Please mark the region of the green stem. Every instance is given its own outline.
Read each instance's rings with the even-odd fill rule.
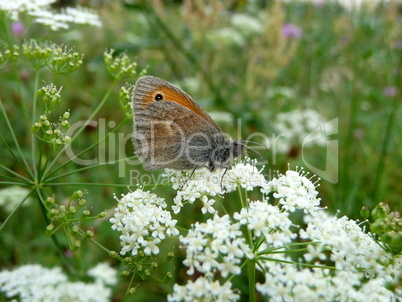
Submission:
[[[261,251],[256,254],[259,255],[274,253],[280,253],[285,251],[281,251],[277,252],[279,250],[286,249],[286,248],[302,246],[306,246],[310,244],[318,244],[321,242],[315,241],[308,241],[310,242],[305,241],[307,242],[296,243],[292,243],[285,246],[273,248],[268,248]],[[290,251],[295,251],[293,250],[292,250]]]
[[[0,101],[0,106],[8,128],[9,129],[14,142],[17,148],[19,154],[22,159],[23,164],[18,160],[17,160],[20,165],[27,174],[33,179],[33,175],[32,172],[29,167],[24,157],[17,139],[16,138],[15,134],[6,113],[1,98]],[[1,135],[1,139],[5,144],[7,148],[7,149],[11,150],[8,146],[8,145],[5,141]],[[14,158],[18,158],[14,155],[13,151],[11,154],[12,154]]]
[[[84,154],[90,150],[97,146],[106,139],[113,133],[120,129],[128,119],[126,117],[121,123],[106,135],[98,140],[98,141],[81,152],[79,154],[75,155],[71,158],[56,168],[51,172],[49,173],[45,179],[45,181],[50,181],[59,178],[59,177],[54,178],[50,179],[49,178],[53,175],[59,170],[66,166],[68,164],[72,162],[73,162],[73,160]]]
[[[249,294],[249,301],[251,302],[255,302],[256,300],[256,290],[255,286],[256,282],[255,273],[255,262],[253,261],[249,261],[247,265],[248,273]]]
[[[21,184],[28,185],[26,186],[32,185],[30,184],[32,183],[21,180],[17,179],[4,175],[0,174],[0,178],[2,178],[12,181],[21,185]]]
[[[42,166],[42,159],[44,151],[45,146],[44,142],[41,142],[40,145],[41,146],[40,149],[38,165],[38,174],[37,178],[39,182],[40,182],[42,178],[42,173],[43,171]]]
[[[311,268],[318,268],[327,269],[336,270],[336,268],[332,266],[318,265],[309,264],[300,262],[296,262],[292,261],[278,259],[266,257],[259,257],[259,259],[266,261],[272,261],[280,263],[284,263],[289,264],[298,265]]]
[[[63,249],[58,241],[56,236],[54,235],[56,234],[53,234],[50,236],[55,246],[56,250],[57,253],[64,263],[68,269],[70,271],[74,271],[73,270],[65,254],[64,255]],[[45,201],[39,188],[37,187],[36,186],[36,191],[38,199],[40,200],[40,204],[44,219],[45,219],[46,225],[50,225],[50,221],[47,215],[48,212],[45,206]]]
[[[109,89],[102,100],[86,121],[72,138],[70,144],[74,143],[73,142],[85,128],[88,125],[103,106],[117,83],[117,79],[114,79]],[[52,167],[63,153],[65,148],[62,148],[58,153],[53,160],[46,169],[43,174],[43,177],[46,177]]]
[[[239,185],[237,186],[240,199],[241,204],[241,208],[245,208],[246,207],[244,203],[243,196],[241,191],[241,187]]]
[[[6,148],[12,156],[17,163],[22,167],[24,168],[24,164],[20,161],[18,157],[13,151],[9,145],[7,143],[2,136],[0,136],[0,140],[2,141]],[[24,177],[12,170],[2,165],[0,166],[7,170],[11,173],[18,176],[19,177],[26,179],[28,181],[30,180]],[[26,172],[25,168],[24,171]]]
[[[22,179],[20,180],[14,179],[17,181],[25,182],[24,181],[26,182],[24,183],[31,183],[31,180],[23,176],[12,170],[1,164],[0,163],[0,168],[4,169],[5,170],[11,174],[12,174],[17,177]],[[4,178],[6,178],[5,175]]]
[[[15,182],[11,181],[0,181],[0,184],[3,185],[21,185],[26,183],[19,182],[13,181]],[[2,177],[1,175],[0,177]]]
[[[96,183],[44,183],[43,186],[51,186],[49,187],[56,186],[87,186],[112,187],[130,187],[126,184],[114,184]]]
[[[88,239],[90,241],[95,245],[103,250],[109,254],[110,252],[111,251],[93,239],[92,238],[88,238],[88,237],[84,231],[80,228],[79,227],[79,232],[83,237]]]
[[[37,94],[39,83],[39,69],[36,69],[35,73],[34,92],[33,100],[32,115],[32,124],[33,126],[36,121],[36,116],[37,98]],[[35,146],[36,148],[35,141],[35,136],[32,132],[31,137],[31,145],[32,163],[35,176],[36,174],[37,176],[36,157],[36,151]]]

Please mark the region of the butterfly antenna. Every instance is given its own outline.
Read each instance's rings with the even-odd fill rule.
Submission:
[[[225,170],[221,177],[221,183],[220,181],[221,191],[223,191],[223,178],[228,170],[228,168],[225,168]]]
[[[243,141],[243,142],[255,144],[261,146],[263,146],[268,152],[269,150],[269,149],[265,144],[252,141],[244,140]]]
[[[243,145],[244,147],[252,151],[258,155],[261,159],[263,162],[267,162],[267,160],[260,154],[262,153],[260,153],[252,148],[252,147],[245,145]]]

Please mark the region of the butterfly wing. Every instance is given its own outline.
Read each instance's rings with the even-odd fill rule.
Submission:
[[[134,141],[137,154],[144,164],[147,169],[152,170],[164,168],[170,168],[179,170],[190,169],[206,166],[210,158],[212,150],[217,147],[215,137],[219,136],[217,129],[204,120],[205,119],[184,107],[174,102],[166,101],[152,102],[147,108],[135,114],[135,126]]]
[[[164,101],[174,102],[184,107],[198,115],[207,121],[210,125],[214,127],[219,131],[221,131],[220,127],[216,123],[204,110],[200,105],[196,102],[185,92],[176,86],[160,78],[152,76],[144,76],[137,80],[134,90],[133,100],[134,99],[133,107],[135,113],[145,109],[152,103],[158,101],[156,97],[160,97]]]
[[[211,152],[215,147],[216,142],[213,137],[219,136],[222,132],[218,125],[212,119],[189,95],[177,87],[162,79],[150,76],[146,76],[139,79],[136,84],[133,95],[134,123],[135,127],[134,142],[137,154],[148,169],[174,168],[179,170],[205,166],[209,160]]]

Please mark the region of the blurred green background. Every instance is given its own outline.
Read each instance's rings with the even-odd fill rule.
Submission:
[[[377,3],[371,0],[359,8],[350,8],[334,1],[90,1],[90,3],[99,12],[103,25],[101,28],[78,26],[54,32],[40,24],[22,18],[26,30],[14,40],[48,40],[74,48],[85,55],[82,69],[55,79],[50,73],[42,72],[40,80],[62,86],[62,102],[58,111],[71,110],[70,124],[87,119],[104,96],[113,80],[107,73],[103,62],[104,49],[115,49],[137,60],[139,69],[146,68],[147,74],[161,77],[177,85],[193,96],[207,112],[211,112],[224,131],[235,137],[253,138],[251,135],[259,132],[271,140],[268,143],[256,135],[255,141],[272,144],[272,139],[287,129],[288,137],[279,148],[269,144],[270,152],[257,148],[268,161],[265,167],[268,178],[277,170],[284,172],[289,164],[293,170],[298,165],[309,171],[305,163],[322,170],[329,169],[320,182],[319,192],[324,206],[359,220],[362,205],[372,207],[382,201],[401,211],[402,170],[401,104],[402,75],[402,7],[398,2]],[[97,212],[110,209],[107,217],[88,226],[95,231],[95,239],[110,249],[120,251],[118,233],[111,230],[109,220],[116,202],[112,194],[127,193],[126,186],[133,184],[129,171],[140,171],[140,175],[153,175],[156,179],[163,171],[147,172],[141,166],[126,163],[107,165],[72,174],[56,181],[61,184],[47,188],[49,196],[54,193],[60,202],[76,190],[87,190],[88,207]],[[38,202],[34,202],[16,212],[1,236],[0,268],[32,262],[55,264],[60,263],[53,244],[45,235],[46,224]],[[0,96],[20,143],[29,160],[31,121],[21,111],[21,101],[32,107],[34,73],[28,64],[20,63],[18,69],[11,68],[0,73]],[[95,120],[99,123],[97,127],[87,127],[71,147],[75,154],[99,140],[114,126],[108,122],[120,123],[125,118],[118,105],[118,86]],[[110,161],[132,156],[133,148],[130,139],[133,123],[129,121],[119,131],[83,158]],[[184,267],[175,274],[173,280],[163,285],[148,280],[138,288],[137,300],[163,299],[173,283],[186,277]],[[108,258],[107,254],[86,241],[71,260],[78,271],[88,269],[92,264]],[[337,118],[338,126],[320,143],[303,146],[303,138],[318,126]],[[2,147],[0,150],[2,164],[19,173],[24,173],[7,150]],[[182,224],[187,226],[202,216],[197,207],[187,209]],[[155,193],[166,198],[168,203],[176,194],[164,186],[154,188]],[[6,142],[12,145],[12,138],[1,116],[1,134]],[[127,282],[123,282],[115,289],[115,301],[121,301]],[[60,5],[88,4],[88,1],[63,1],[54,5],[57,10]],[[338,141],[338,147],[327,153],[325,140]],[[58,173],[65,173],[81,167],[80,165],[71,163]],[[180,252],[176,246],[177,262],[166,267],[180,266]],[[4,221],[8,213],[0,208],[0,220]],[[58,236],[63,247],[65,242],[63,235]],[[339,181],[326,181],[325,176]],[[66,156],[61,156],[60,163],[66,160]],[[10,42],[3,39],[2,45]]]

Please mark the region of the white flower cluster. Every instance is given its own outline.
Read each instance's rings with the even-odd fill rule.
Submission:
[[[240,223],[232,223],[228,214],[220,218],[216,213],[213,218],[208,220],[204,223],[196,222],[186,236],[180,236],[180,241],[186,248],[186,258],[183,263],[189,268],[187,273],[192,276],[196,270],[208,276],[212,275],[219,270],[220,274],[225,278],[230,274],[239,274],[241,270],[239,264],[243,257],[252,257],[250,249],[246,242],[242,232],[240,230]]]
[[[67,278],[62,272],[60,268],[55,268],[51,269],[45,268],[37,264],[20,266],[12,271],[0,271],[0,292],[4,293],[7,298],[18,298],[18,301],[25,302],[40,302],[44,301],[51,302],[67,301],[86,302],[106,302],[110,300],[111,296],[111,290],[107,288],[101,283],[97,283],[69,282]]]
[[[356,222],[345,217],[337,218],[328,214],[324,211],[318,211],[311,215],[305,215],[306,229],[300,229],[300,239],[313,242],[307,246],[307,253],[303,254],[306,262],[319,266],[315,268],[291,265],[273,261],[267,261],[261,262],[266,270],[264,283],[257,284],[257,290],[262,294],[269,297],[270,301],[351,301],[355,302],[368,300],[369,301],[398,301],[397,296],[402,299],[402,292],[396,295],[387,289],[388,285],[398,282],[402,265],[402,256],[393,256],[385,251],[374,241],[372,237],[361,229]],[[333,263],[335,269],[318,268],[322,263]],[[292,259],[284,255],[276,255],[277,259],[288,263]]]
[[[14,209],[18,207],[27,195],[29,194],[30,190],[27,189],[22,187],[15,186],[12,186],[1,189],[0,190],[0,207],[3,207],[6,212],[11,213]],[[22,205],[22,206],[26,206],[30,204],[32,202],[32,198],[29,197]]]
[[[10,17],[14,20],[18,20],[18,14],[19,12],[43,10],[50,6],[50,5],[56,1],[57,0],[3,0],[1,1],[0,2],[0,11],[4,11],[9,13]]]
[[[167,206],[163,198],[162,199],[151,193],[138,189],[136,191],[123,195],[121,199],[115,198],[118,202],[118,206],[115,210],[115,215],[109,220],[113,224],[112,229],[116,230],[122,233],[120,237],[122,248],[120,254],[124,255],[129,252],[132,255],[137,255],[141,250],[147,255],[153,254],[155,255],[159,253],[159,243],[168,236],[176,236],[180,234],[175,227],[177,220],[172,219],[170,212],[163,209]]]
[[[321,136],[321,133],[316,132],[321,137],[317,137],[313,131],[325,124],[325,129],[326,133],[331,133],[334,131],[331,126],[317,111],[310,109],[301,110],[297,109],[295,110],[278,114],[274,126],[277,132],[278,138],[276,141],[275,150],[280,153],[285,153],[289,151],[292,146],[297,145],[309,146],[313,145],[322,146],[326,146],[326,138]],[[309,140],[305,141],[307,137]]]
[[[356,222],[345,217],[338,218],[329,214],[321,207],[316,188],[318,184],[302,169],[291,170],[268,181],[250,160],[232,166],[224,176],[224,170],[211,173],[205,169],[198,170],[190,177],[189,172],[166,171],[166,175],[178,191],[172,210],[178,213],[185,203],[192,203],[199,199],[203,204],[202,213],[214,213],[213,217],[204,222],[195,222],[186,235],[178,237],[187,254],[183,264],[188,268],[187,273],[198,278],[182,285],[176,284],[172,294],[168,296],[168,301],[235,301],[241,299],[238,291],[232,287],[233,277],[239,275],[247,261],[256,261],[258,267],[265,275],[265,281],[256,284],[257,291],[271,301],[363,301],[369,297],[371,301],[397,301],[402,298],[402,291],[393,292],[388,289],[399,282],[402,257],[385,252]],[[126,252],[146,247],[142,244],[148,238],[161,239],[154,233],[156,217],[167,217],[165,221],[171,221],[170,214],[166,214],[164,200],[141,190],[128,194],[121,199],[115,216],[112,220],[115,229],[124,230],[121,238]],[[259,188],[262,200],[245,200],[240,211],[220,216],[214,208],[216,197],[239,189],[244,193]],[[298,252],[303,252],[295,264],[292,251],[295,247]],[[174,235],[178,234],[174,221],[171,225]],[[291,214],[299,209],[298,215]],[[300,224],[302,217],[305,222]]]
[[[345,216],[341,218],[330,216],[325,212],[321,211],[316,217],[306,216],[307,228],[300,230],[300,238],[316,242],[314,249],[317,253],[325,252],[329,253],[329,260],[333,261],[338,270],[351,271],[363,270],[367,272],[371,271],[376,275],[380,274],[383,267],[382,263],[389,263],[391,255],[385,252],[373,239],[369,234],[363,232],[361,228],[354,220],[350,220]],[[305,256],[307,261],[312,258],[308,252]]]
[[[220,300],[213,293],[213,288],[222,288],[221,280],[241,273],[241,267],[248,258],[257,261],[265,273],[265,281],[256,285],[256,290],[272,301],[363,301],[369,297],[371,301],[398,301],[402,296],[401,292],[393,293],[388,288],[389,284],[398,284],[402,262],[402,256],[394,256],[386,252],[353,220],[331,216],[321,207],[316,188],[317,184],[302,169],[290,170],[268,182],[255,167],[245,164],[237,164],[227,172],[222,181],[225,190],[219,194],[234,190],[239,186],[244,190],[261,189],[262,201],[248,201],[246,206],[232,216],[227,215],[220,217],[216,212],[213,218],[203,223],[196,222],[186,236],[180,236],[180,241],[186,250],[186,258],[183,263],[188,267],[188,274],[202,274],[198,278],[183,285],[175,285],[173,294],[169,296],[169,301]],[[294,264],[289,247],[293,244],[304,247],[305,251],[298,265]],[[299,209],[304,218],[303,228],[293,224],[290,213]],[[193,198],[205,201],[208,200],[205,189]],[[239,299],[231,285],[227,285],[224,290],[233,293],[232,299]],[[278,201],[277,207],[268,202],[268,194]],[[202,186],[193,180],[193,194]],[[251,235],[251,241],[249,246],[244,239]],[[255,181],[247,182],[251,175]],[[204,180],[204,187],[209,185]]]
[[[190,179],[190,172],[186,171],[179,171],[168,169],[166,169],[164,176],[167,177],[172,184],[173,188],[178,190],[177,195],[174,199],[174,205],[172,208],[174,213],[178,214],[185,203],[194,203],[198,199],[202,199],[204,203],[207,207],[209,212],[215,212],[209,209],[211,202],[209,202],[208,195],[213,197],[224,193],[221,183],[223,172],[222,170],[211,173],[206,169],[196,169]]]
[[[89,25],[99,27],[102,25],[98,14],[91,10],[79,6],[75,8],[69,7],[60,12],[56,12],[49,7],[56,0],[2,0],[0,3],[0,11],[6,11],[13,20],[18,20],[19,13],[24,12],[31,16],[35,17],[35,22],[48,26],[53,30],[57,30],[62,28],[67,29],[72,24],[76,24]]]
[[[316,190],[315,185],[311,180],[306,177],[308,173],[304,173],[302,168],[298,171],[294,171],[290,170],[286,171],[285,175],[281,175],[269,182],[268,186],[265,189],[269,188],[269,191],[275,192],[274,197],[278,199],[280,203],[286,211],[294,212],[296,208],[303,209],[307,213],[314,214],[319,208],[321,198],[317,198],[318,193]]]
[[[223,185],[226,192],[236,191],[239,186],[248,191],[254,190],[252,189],[259,187],[263,188],[267,186],[267,181],[262,173],[263,167],[259,171],[256,167],[256,160],[245,159],[245,162],[236,164],[228,170],[223,180]]]
[[[100,263],[91,269],[87,272],[87,275],[90,276],[94,278],[96,283],[98,283],[106,285],[113,286],[117,284],[117,273],[115,269],[110,266],[111,265],[105,262],[106,263]]]
[[[357,302],[366,301],[375,302],[373,301],[384,302],[397,301],[392,292],[387,289],[384,280],[378,278],[368,279],[364,277],[364,273],[352,273],[345,271],[337,271],[332,274],[329,270],[321,269],[297,269],[295,266],[271,262],[269,267],[269,273],[265,274],[265,282],[261,284],[256,285],[258,291],[262,294],[269,297],[269,301],[292,301],[296,302],[313,301],[340,301]]]
[[[268,187],[268,182],[261,173],[255,166],[256,162],[255,160],[246,159],[245,162],[237,163],[225,172],[221,170],[210,173],[207,169],[201,169],[197,170],[190,176],[191,172],[166,169],[164,176],[167,177],[172,184],[173,188],[178,190],[174,202],[173,210],[175,214],[178,214],[185,203],[194,203],[197,199],[201,199],[204,204],[202,212],[216,213],[211,207],[216,200],[207,198],[210,196],[213,197],[237,190],[238,186],[250,191],[257,187],[264,188]]]
[[[230,281],[226,281],[222,286],[218,281],[212,281],[204,277],[199,277],[194,282],[190,281],[184,286],[174,285],[174,294],[168,296],[168,301],[183,301],[187,302],[200,301],[221,301],[223,302],[238,301],[240,298],[239,294],[235,293],[231,288],[232,285]]]
[[[234,218],[239,221],[241,225],[246,225],[248,229],[252,231],[255,239],[262,236],[264,237],[264,246],[261,248],[270,247],[282,247],[290,242],[297,236],[289,230],[292,223],[288,217],[288,213],[280,210],[278,207],[270,205],[265,201],[254,201],[249,203],[249,207],[241,209],[240,213],[234,213]]]

